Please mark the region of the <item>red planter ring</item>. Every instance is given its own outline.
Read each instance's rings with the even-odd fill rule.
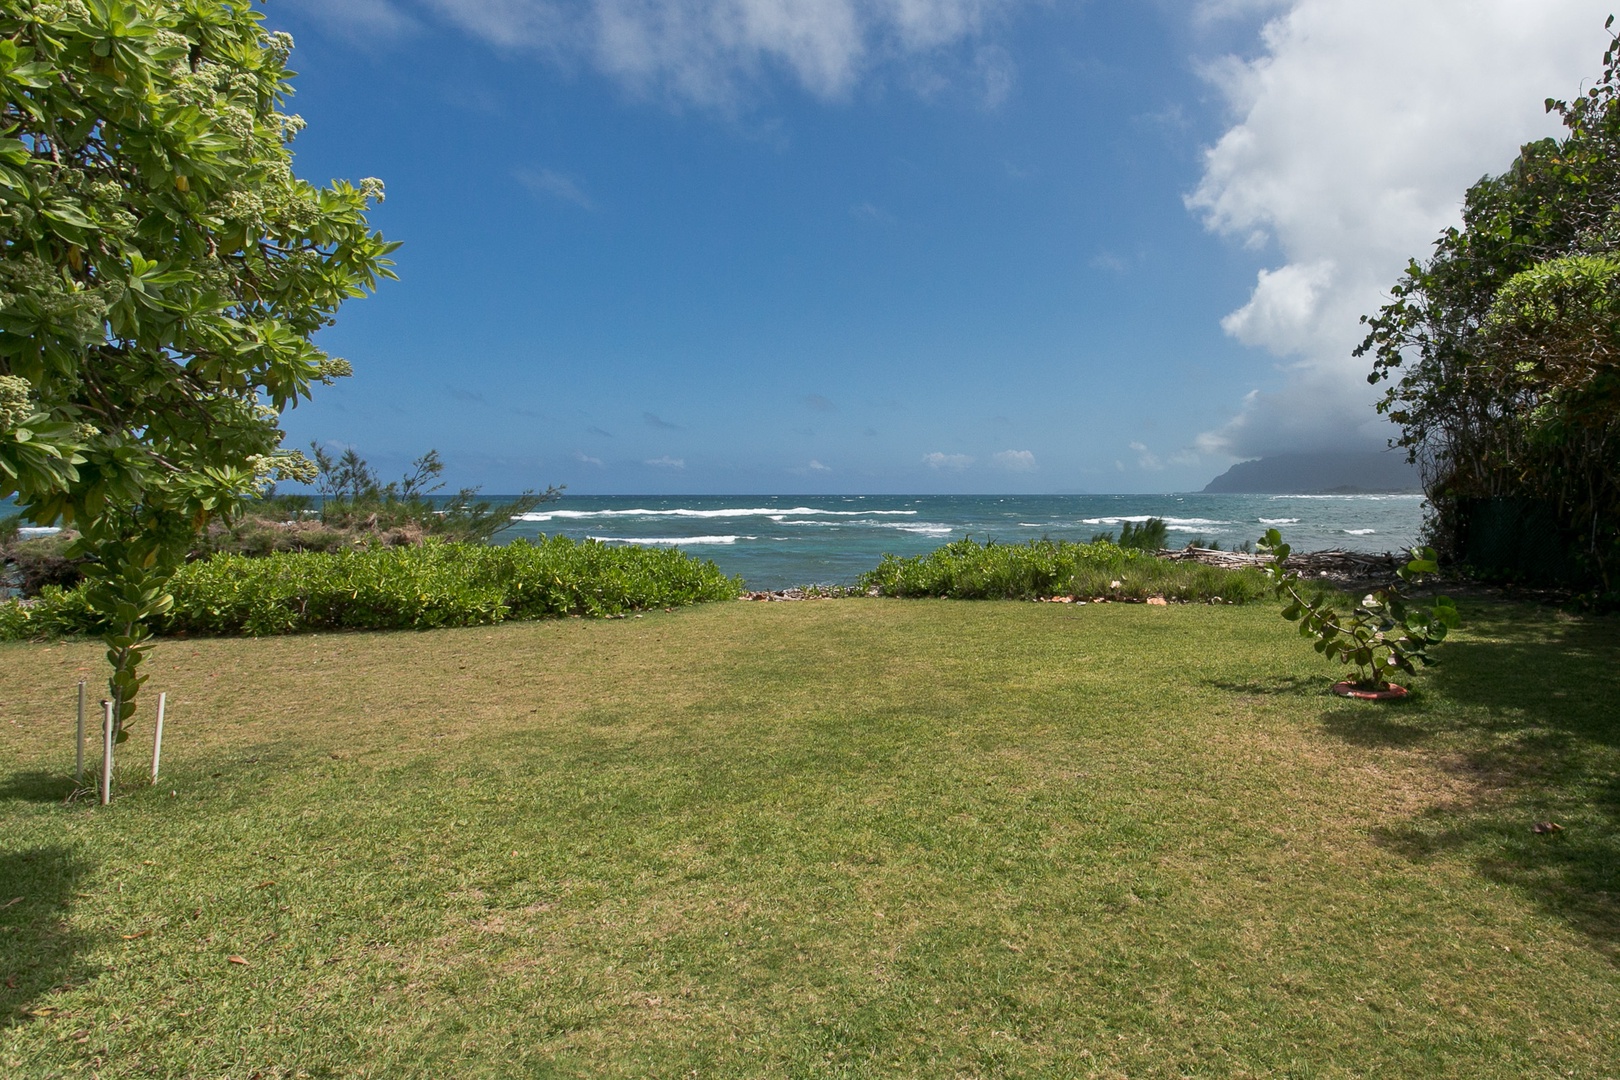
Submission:
[[[1409,692],[1406,688],[1391,683],[1385,689],[1375,690],[1362,687],[1353,682],[1347,680],[1336,683],[1332,688],[1333,693],[1339,696],[1361,700],[1397,700],[1405,698]]]

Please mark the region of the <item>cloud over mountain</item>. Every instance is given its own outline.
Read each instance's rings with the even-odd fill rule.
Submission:
[[[1281,386],[1250,394],[1229,424],[1201,436],[1201,449],[1244,457],[1340,444],[1378,445],[1389,432],[1369,406],[1378,394],[1364,382],[1368,364],[1350,356],[1362,335],[1358,317],[1376,311],[1409,258],[1423,256],[1442,229],[1457,222],[1464,190],[1484,174],[1504,171],[1522,143],[1558,131],[1542,107],[1546,96],[1573,97],[1598,70],[1609,0],[1359,0],[1295,0],[1263,27],[1260,54],[1248,60],[1227,56],[1206,71],[1238,119],[1206,153],[1202,179],[1186,201],[1210,229],[1259,250],[1277,252],[1278,264],[1260,272],[1248,302],[1221,323],[1228,334],[1287,361]],[[1243,5],[1227,0],[1204,11]]]

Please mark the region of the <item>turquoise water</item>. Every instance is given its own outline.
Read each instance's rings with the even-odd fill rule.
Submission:
[[[1173,547],[1200,537],[1231,549],[1275,526],[1297,550],[1400,551],[1418,541],[1425,503],[1420,495],[1332,495],[1298,496],[1188,494],[1180,495],[990,496],[689,496],[683,497],[567,496],[526,516],[500,537],[502,541],[545,534],[609,542],[672,545],[716,563],[725,572],[742,576],[750,588],[763,589],[812,584],[849,584],[886,554],[917,555],[963,537],[1014,544],[1041,537],[1085,541],[1098,532],[1118,531],[1121,522],[1159,516],[1168,524]]]

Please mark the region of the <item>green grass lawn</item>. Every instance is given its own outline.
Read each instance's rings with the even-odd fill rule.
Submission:
[[[1620,1076],[1620,654],[1615,621],[1478,605],[1409,702],[1375,706],[1326,696],[1334,674],[1268,605],[1236,608],[854,600],[793,604],[728,603],[616,621],[560,621],[432,632],[164,642],[147,668],[171,698],[162,784],[140,785],[151,733],[149,706],[121,759],[122,794],[111,808],[62,801],[71,781],[72,684],[102,677],[98,645],[0,645],[0,1051],[0,1075],[129,1077],[1318,1076]]]

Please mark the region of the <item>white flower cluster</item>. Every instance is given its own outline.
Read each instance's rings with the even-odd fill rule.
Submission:
[[[31,385],[23,378],[16,376],[0,376],[0,432],[10,432],[22,424],[34,411],[31,396]]]

